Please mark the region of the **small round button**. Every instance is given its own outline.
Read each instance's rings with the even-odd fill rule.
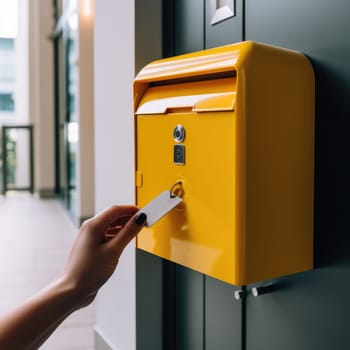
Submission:
[[[175,141],[179,143],[182,142],[185,138],[185,130],[183,126],[181,125],[177,125],[174,130],[173,135]]]

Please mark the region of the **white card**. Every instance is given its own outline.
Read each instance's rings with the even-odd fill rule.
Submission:
[[[147,218],[145,226],[148,227],[152,226],[152,225],[178,205],[183,199],[175,195],[171,195],[169,191],[165,191],[156,197],[145,206],[141,209],[140,209],[138,213],[142,212],[146,214]]]

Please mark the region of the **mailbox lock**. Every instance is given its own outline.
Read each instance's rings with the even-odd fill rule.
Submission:
[[[185,138],[185,130],[183,126],[181,125],[177,125],[174,130],[173,135],[175,141],[179,143],[182,142]]]
[[[176,196],[182,198],[184,194],[184,191],[182,185],[182,181],[178,181],[172,185],[169,192],[170,192],[170,197],[173,198]]]

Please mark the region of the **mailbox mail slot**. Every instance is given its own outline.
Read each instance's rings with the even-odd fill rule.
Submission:
[[[139,73],[134,82],[136,158],[136,202],[140,207],[177,182],[181,182],[182,203],[152,227],[144,229],[137,238],[137,247],[159,256],[231,284],[242,285],[307,270],[313,267],[314,96],[314,79],[311,65],[305,56],[297,52],[253,42],[244,42],[156,61],[148,65]]]

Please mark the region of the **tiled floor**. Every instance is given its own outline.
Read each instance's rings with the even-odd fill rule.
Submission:
[[[11,193],[4,197],[0,196],[0,314],[13,307],[52,281],[59,273],[63,267],[70,250],[75,235],[77,231],[61,204],[53,200],[41,200],[27,193]],[[40,349],[47,350],[93,350],[94,304],[86,308],[78,311],[65,320],[50,338]]]

